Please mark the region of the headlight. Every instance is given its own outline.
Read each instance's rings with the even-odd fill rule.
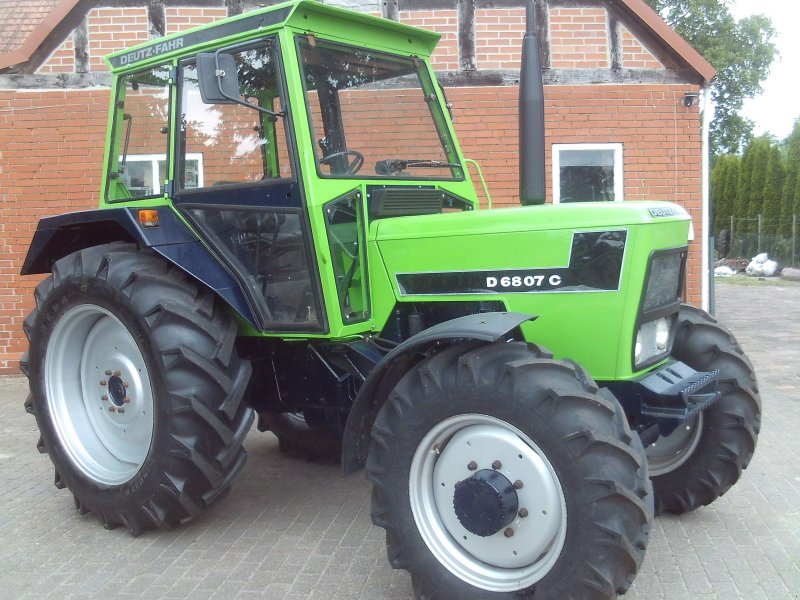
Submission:
[[[663,317],[656,320],[645,323],[640,326],[637,332],[634,351],[634,366],[637,368],[647,363],[651,362],[658,357],[667,353],[670,345],[673,318],[667,318]]]

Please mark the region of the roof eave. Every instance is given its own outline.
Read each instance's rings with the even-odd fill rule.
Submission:
[[[43,44],[47,38],[82,0],[60,0],[47,15],[34,29],[30,34],[16,50],[0,54],[0,70],[7,69],[27,62]]]
[[[717,71],[707,60],[673,29],[648,5],[642,0],[617,0],[622,4],[666,45],[674,50],[677,55],[691,68],[700,75],[705,82],[710,82],[715,76]]]

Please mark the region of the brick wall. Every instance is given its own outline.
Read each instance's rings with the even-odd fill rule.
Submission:
[[[623,68],[650,69],[663,69],[662,63],[624,26],[620,25],[619,31],[622,42],[622,49],[623,55],[622,64]]]
[[[21,277],[19,271],[37,223],[41,217],[91,208],[97,206],[109,94],[106,90],[86,91],[0,91],[0,258],[0,373],[18,373],[18,360],[27,346],[22,330],[23,320],[33,307],[33,290],[41,277]]]
[[[478,68],[485,69],[519,69],[521,57],[521,41],[524,34],[525,24],[525,11],[523,7],[513,9],[476,9],[476,21],[475,25],[477,62]]]
[[[601,7],[594,8],[580,7],[559,7],[549,10],[551,42],[551,67],[556,68],[609,68],[608,22],[606,10]]]

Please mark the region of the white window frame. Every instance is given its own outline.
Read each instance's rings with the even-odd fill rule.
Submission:
[[[158,163],[162,161],[166,162],[167,158],[165,154],[135,154],[126,156],[126,166],[133,163],[150,163],[150,167],[154,186],[153,193],[147,196],[161,195],[163,192],[163,186],[164,182],[157,179],[158,167]],[[197,162],[198,183],[197,188],[203,188],[203,157],[202,153],[187,153],[185,158],[186,162],[194,161]]]
[[[553,203],[557,204],[561,202],[560,195],[560,155],[561,151],[568,151],[585,150],[589,151],[600,150],[612,150],[614,153],[614,202],[622,202],[624,199],[624,176],[623,143],[579,143],[577,144],[552,144],[552,175]]]

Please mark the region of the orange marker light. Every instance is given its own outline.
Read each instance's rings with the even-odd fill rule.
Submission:
[[[143,209],[138,211],[138,219],[140,223],[144,227],[159,227],[159,215],[157,210],[151,209]]]

